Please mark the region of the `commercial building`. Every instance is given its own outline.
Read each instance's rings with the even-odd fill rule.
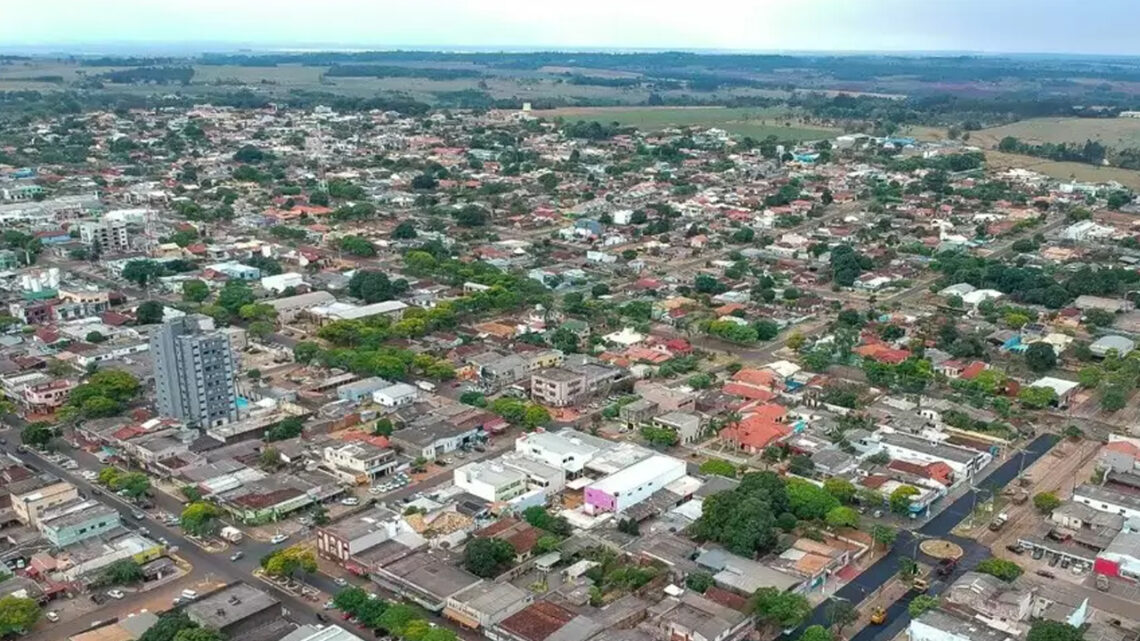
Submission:
[[[472,462],[455,469],[453,473],[454,485],[488,502],[508,501],[521,495],[528,490],[527,476],[518,470],[512,469],[495,462]]]
[[[397,513],[384,507],[376,507],[366,512],[352,515],[348,517],[318,528],[317,535],[318,553],[322,556],[344,564],[353,556],[359,554],[396,536],[411,530]]]
[[[121,525],[120,515],[118,511],[97,501],[76,499],[76,500],[44,511],[40,514],[39,527],[43,536],[57,548],[64,547],[100,535]]]
[[[302,625],[295,630],[284,637],[279,641],[364,641],[362,638],[352,633],[337,625],[330,625],[326,627],[320,627],[316,625]]]
[[[11,497],[11,507],[17,518],[24,524],[38,527],[41,513],[79,498],[77,489],[69,483],[49,474],[42,474],[37,476],[10,484],[7,488]]]
[[[85,243],[97,247],[100,254],[111,254],[129,251],[129,243],[126,223],[120,221],[103,219],[99,221],[86,221],[79,224],[80,240]]]
[[[274,597],[262,590],[242,582],[237,582],[200,598],[186,606],[184,610],[191,621],[201,626],[217,630],[229,638],[238,639],[244,633],[248,633],[275,622],[281,618],[280,602]]]
[[[939,609],[932,609],[924,613],[916,619],[912,619],[907,630],[908,641],[1011,641],[1014,636],[989,627],[974,619],[955,614]]]
[[[448,599],[482,581],[478,577],[457,566],[455,558],[441,552],[421,550],[375,570],[371,577],[382,586],[417,603],[432,612],[442,611]]]
[[[210,427],[226,424],[238,418],[235,382],[235,361],[228,336],[214,329],[213,320],[207,316],[194,314],[167,321],[152,334],[149,346],[154,355],[154,366],[159,410],[163,414],[197,426]]]
[[[584,493],[586,510],[590,512],[611,512],[620,514],[649,497],[669,484],[685,475],[685,463],[679,459],[662,455],[654,455],[608,476],[587,486]]]
[[[515,442],[516,452],[550,466],[562,469],[568,478],[575,478],[581,474],[588,463],[601,452],[611,448],[613,444],[603,439],[573,430],[564,430],[557,432],[537,432],[521,435]]]
[[[1072,501],[1084,504],[1098,511],[1122,515],[1126,520],[1140,517],[1140,496],[1120,492],[1097,485],[1083,484],[1074,489]]]
[[[398,463],[395,450],[382,448],[367,442],[354,442],[334,447],[324,448],[322,457],[327,467],[338,477],[351,483],[360,484],[367,483],[379,476],[386,474],[395,468]]]
[[[508,582],[500,582],[483,581],[448,598],[444,609],[443,615],[471,629],[489,627],[522,610],[533,602],[533,597],[530,592],[519,588]]]
[[[316,307],[329,304],[335,302],[335,297],[327,291],[316,291],[272,300],[266,302],[277,311],[277,320],[283,323],[288,323],[293,321],[301,314]]]
[[[890,433],[879,436],[878,440],[884,450],[891,458],[921,463],[943,462],[953,469],[955,478],[962,479],[970,477],[992,460],[991,454],[941,442],[929,440],[901,433]]]

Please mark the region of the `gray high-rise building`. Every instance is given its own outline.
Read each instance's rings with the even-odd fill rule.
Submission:
[[[150,340],[150,350],[154,359],[158,406],[162,414],[201,427],[217,426],[238,419],[235,387],[236,367],[229,337],[216,329],[212,318],[197,314],[169,320],[153,333]]]

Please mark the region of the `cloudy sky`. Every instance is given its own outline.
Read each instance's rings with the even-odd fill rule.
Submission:
[[[650,48],[782,51],[948,51],[1140,54],[1140,0],[577,0],[570,2],[527,0],[0,0],[0,49],[45,48],[85,45],[222,45],[284,48],[341,47],[587,48],[592,49]]]

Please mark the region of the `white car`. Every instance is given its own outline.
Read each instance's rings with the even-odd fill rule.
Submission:
[[[45,614],[45,618],[51,622],[59,622],[60,618],[59,614],[55,611],[49,611]]]
[[[348,581],[345,579],[341,577],[336,577],[338,578],[334,579],[334,583],[338,586],[343,587],[347,585],[348,585]]]
[[[279,533],[272,536],[271,543],[275,545],[283,542],[289,538],[288,534]]]
[[[348,506],[354,506],[359,504],[359,499],[355,497],[348,497],[341,499],[340,504]]]
[[[89,470],[84,470],[81,474],[82,478],[89,481],[95,481],[98,477],[97,473],[93,471]]]
[[[368,489],[369,494],[376,495],[381,494],[387,491],[387,485],[382,485],[380,486],[373,486]]]
[[[116,599],[122,599],[125,597],[125,593],[121,590],[117,589],[112,589],[105,594],[110,597]]]

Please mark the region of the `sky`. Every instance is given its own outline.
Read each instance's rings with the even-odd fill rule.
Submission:
[[[393,49],[397,47],[503,49],[663,49],[757,51],[864,51],[1122,54],[1140,54],[1140,0],[575,0],[571,2],[523,0],[0,0],[0,50],[113,51],[129,46],[141,51],[177,48],[218,51],[237,47],[314,49],[345,48]]]

